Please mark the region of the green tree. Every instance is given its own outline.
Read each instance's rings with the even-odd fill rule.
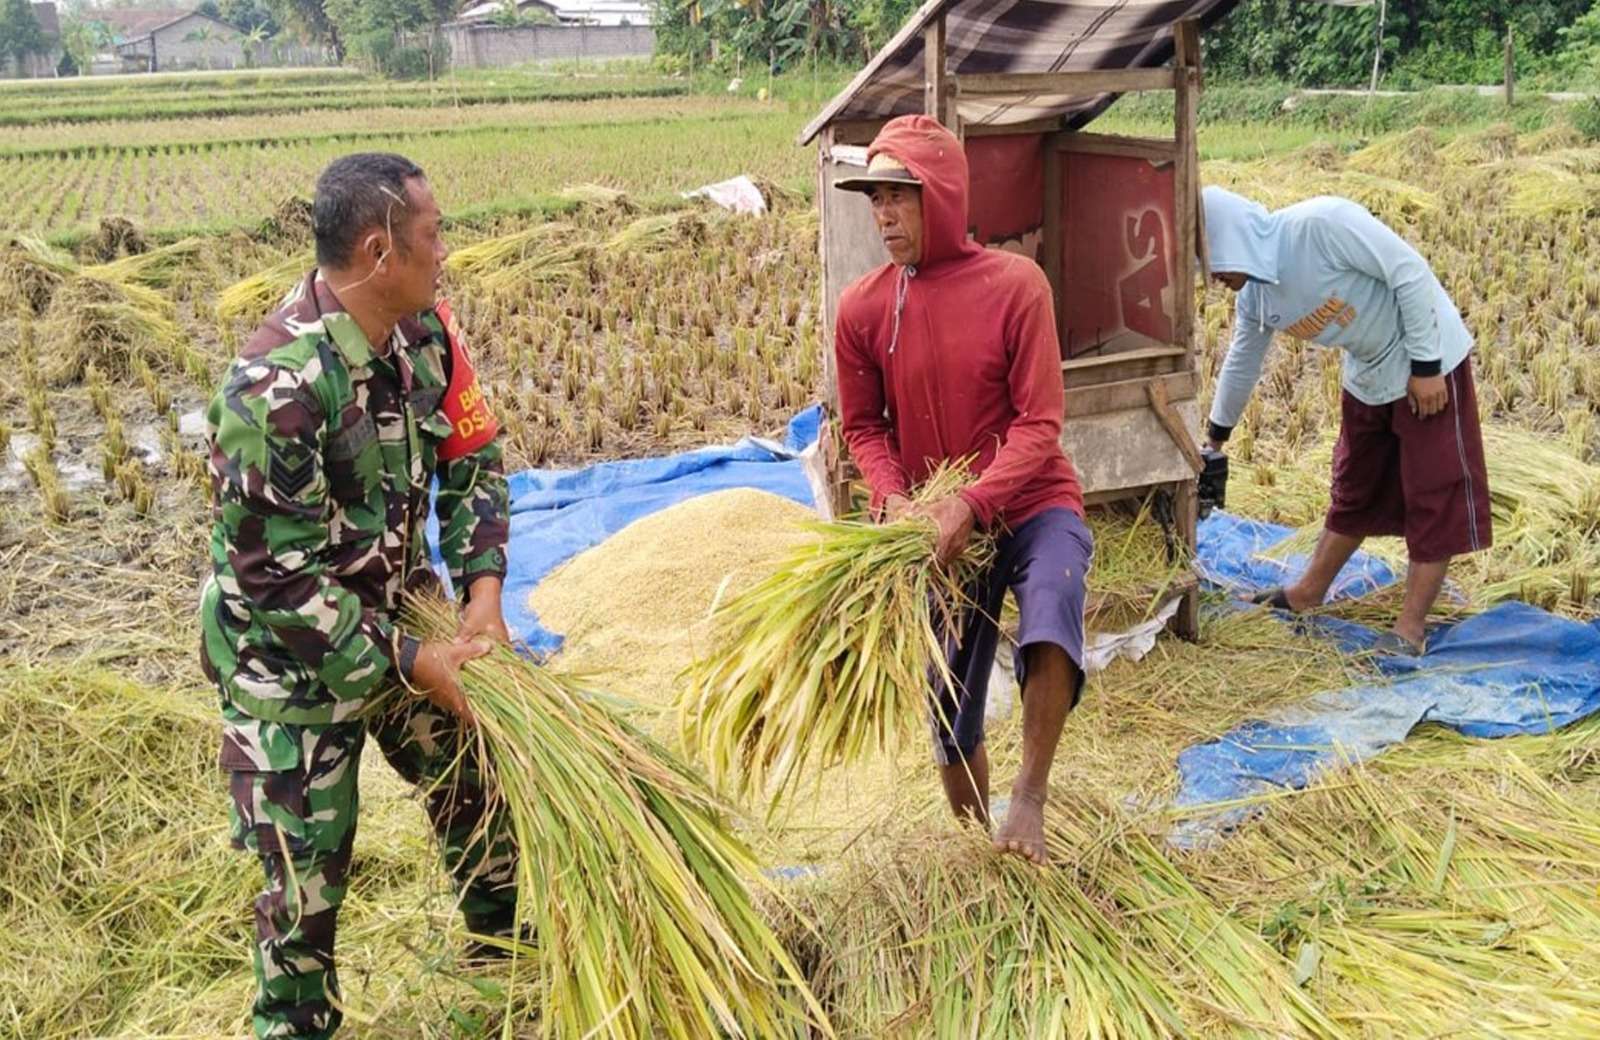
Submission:
[[[325,45],[332,50],[336,61],[342,63],[346,55],[346,48],[343,31],[335,19],[331,17],[324,0],[264,0],[268,11],[279,24],[297,29],[302,36],[311,42]]]
[[[0,6],[0,58],[15,62],[20,69],[29,56],[47,52],[47,46],[43,32],[29,0],[5,0]]]
[[[68,14],[61,23],[61,44],[73,72],[77,74],[87,74],[91,69],[95,55],[111,45],[111,35],[105,23],[91,18],[80,12]]]
[[[1591,0],[1388,0],[1383,40],[1385,83],[1407,87],[1449,82],[1495,83],[1501,77],[1503,37],[1509,27],[1516,34],[1519,52],[1532,58],[1554,51],[1561,41],[1561,30],[1591,6]],[[1206,35],[1206,63],[1220,75],[1276,78],[1307,86],[1363,86],[1370,71],[1376,32],[1376,6],[1354,8],[1308,3],[1303,0],[1245,0]]]
[[[273,37],[282,29],[270,8],[261,0],[221,0],[218,4],[219,16],[221,20],[247,34],[259,29],[265,30],[262,39]]]

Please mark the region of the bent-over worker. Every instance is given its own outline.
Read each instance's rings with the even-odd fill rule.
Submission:
[[[1489,492],[1470,358],[1472,339],[1455,306],[1421,254],[1357,203],[1334,197],[1317,197],[1274,212],[1214,185],[1203,192],[1206,237],[1213,278],[1238,293],[1232,341],[1217,381],[1207,434],[1211,447],[1221,451],[1260,377],[1264,355],[1276,330],[1343,353],[1341,428],[1334,452],[1331,503],[1312,560],[1297,581],[1256,597],[1280,609],[1298,612],[1320,605],[1344,564],[1368,536],[1404,536],[1410,558],[1402,611],[1380,648],[1397,654],[1423,652],[1426,618],[1441,590],[1451,557],[1488,548],[1492,540]]]

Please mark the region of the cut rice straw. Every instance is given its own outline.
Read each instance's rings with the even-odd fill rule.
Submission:
[[[856,520],[808,523],[818,541],[793,552],[775,572],[732,599],[714,613],[710,651],[688,669],[678,704],[683,747],[705,764],[714,785],[732,785],[739,796],[766,795],[769,817],[806,771],[893,753],[907,729],[929,715],[929,678],[954,685],[942,648],[970,603],[967,588],[993,559],[993,538],[979,534],[949,568],[937,566],[933,525],[925,519],[910,517],[886,525]],[[917,503],[928,503],[953,493],[969,480],[962,466],[937,470],[917,492]]]
[[[223,323],[242,322],[253,324],[266,316],[315,265],[315,251],[305,250],[290,255],[261,271],[237,282],[219,292],[216,305],[216,315]]]
[[[798,969],[757,909],[748,885],[763,885],[753,854],[728,830],[718,802],[687,767],[635,729],[578,683],[501,647],[463,666],[461,683],[477,722],[475,733],[490,779],[493,804],[485,819],[503,815],[519,846],[517,922],[533,927],[542,992],[538,1004],[544,1036],[634,1039],[646,1037],[697,1038],[725,1034],[756,1038],[791,1038],[808,1025],[829,1036],[833,1033]],[[424,637],[451,638],[457,625],[454,608],[438,599],[411,603],[407,626]],[[509,943],[516,956],[528,951],[522,943]]]

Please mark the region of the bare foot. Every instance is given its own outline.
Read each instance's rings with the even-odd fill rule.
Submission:
[[[1301,588],[1298,584],[1284,586],[1285,597],[1289,604],[1292,612],[1298,613],[1314,609],[1322,604],[1325,594],[1319,595]]]
[[[1412,626],[1402,619],[1394,627],[1393,634],[1411,645],[1420,656],[1425,650],[1426,633],[1424,626],[1420,624]]]
[[[1004,821],[993,836],[993,844],[998,851],[1020,856],[1040,865],[1048,864],[1045,838],[1043,813],[1045,802],[1044,792],[1015,788]]]

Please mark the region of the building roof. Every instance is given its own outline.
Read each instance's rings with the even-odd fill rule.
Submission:
[[[33,12],[43,34],[48,39],[58,39],[60,35],[60,24],[57,8],[55,2],[34,2],[32,6]]]
[[[483,2],[475,3],[461,10],[456,19],[463,22],[488,20],[501,13],[505,7],[505,0],[483,0]],[[554,16],[559,14],[557,5],[547,0],[517,0],[516,7],[519,12],[534,8],[541,8]]]
[[[1174,53],[1173,24],[1194,17],[1205,27],[1214,23],[1235,6],[1239,0],[929,0],[800,133],[800,144],[808,143],[825,127],[838,120],[883,118],[923,111],[924,69],[923,30],[942,14],[945,18],[947,72],[951,75],[1077,71],[1155,67],[1166,64]],[[1091,97],[1035,95],[1023,98],[957,98],[961,118],[967,125],[1006,125],[1061,115],[1071,128],[1085,125],[1114,101],[1117,95],[1108,93]]]
[[[166,27],[191,17],[199,17],[221,25],[227,24],[194,10],[168,9],[127,8],[94,10],[93,18],[112,28],[116,42],[122,43],[145,38]]]

